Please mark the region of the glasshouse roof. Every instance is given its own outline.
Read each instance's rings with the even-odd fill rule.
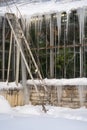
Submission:
[[[12,13],[17,13],[17,6],[20,11],[22,15],[28,16],[39,15],[48,14],[60,12],[64,12],[64,11],[68,12],[72,10],[74,10],[78,8],[86,8],[87,4],[87,0],[1,0],[0,7],[1,5],[0,10],[0,14],[3,14],[9,11],[9,7],[11,9]]]

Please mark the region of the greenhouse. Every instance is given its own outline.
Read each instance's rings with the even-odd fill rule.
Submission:
[[[0,5],[0,82],[0,94],[7,98],[12,106],[27,104],[31,101],[33,105],[40,104],[47,104],[65,106],[76,108],[85,105],[86,107],[87,99],[87,42],[87,1],[85,0],[40,0],[42,1],[36,0],[11,0],[5,1],[7,0],[1,0]]]
[[[17,53],[18,48],[17,50],[16,40],[14,34],[11,33],[12,31],[11,25],[9,23],[7,18],[6,17],[6,13],[15,13],[16,18],[17,18],[19,23],[28,43],[36,63],[43,78],[70,78],[83,77],[87,77],[87,43],[86,45],[87,39],[87,8],[85,4],[80,4],[78,7],[76,4],[75,9],[73,3],[76,2],[80,2],[78,1],[70,1],[68,0],[68,9],[67,6],[67,0],[66,2],[62,1],[63,2],[57,1],[30,1],[26,0],[24,3],[22,0],[17,1],[9,0],[8,1],[2,0],[1,4],[0,21],[0,40],[0,74],[0,79],[6,82],[8,73],[9,73],[9,78],[10,82],[15,80],[15,78],[21,79],[22,75],[22,72],[21,70],[26,71],[25,65],[22,65],[21,59],[21,55]],[[25,54],[24,54],[27,62],[29,66],[31,72],[34,78],[38,78],[37,70],[34,66],[32,62],[31,57],[27,53]],[[27,4],[32,5],[34,9],[38,7],[35,14],[35,11],[34,13],[30,7],[30,10]],[[10,20],[13,27],[13,23],[16,29],[17,27],[17,23],[12,22],[12,16],[10,16]],[[24,73],[26,73],[26,78],[29,79],[30,75],[26,72],[23,72]],[[43,10],[44,6],[43,8],[41,5],[45,6],[45,3],[49,4],[50,6],[46,5],[45,9]],[[26,47],[22,47],[23,52],[25,53],[25,51]],[[51,8],[50,4],[54,4],[54,8]],[[23,41],[22,37],[18,40],[23,42]],[[16,73],[16,69],[18,71],[19,69],[19,74]],[[16,34],[18,35],[19,32],[15,31]],[[11,52],[10,51],[9,47],[12,47]],[[26,5],[26,11],[24,10]],[[49,10],[44,10],[47,8]],[[23,66],[25,69],[22,69]],[[12,53],[10,55],[9,52]],[[8,64],[10,64],[9,66],[8,68]],[[39,14],[38,12],[39,9]],[[11,44],[12,41],[12,46]],[[8,71],[9,68],[9,72]]]

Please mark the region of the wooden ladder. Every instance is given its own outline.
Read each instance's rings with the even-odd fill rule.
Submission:
[[[37,70],[37,75],[38,73],[39,78],[42,82],[42,84],[44,84],[42,80],[42,77],[39,69],[36,63],[30,48],[29,44],[26,39],[24,35],[23,31],[19,22],[19,20],[16,16],[15,14],[11,13],[6,13],[5,16],[8,22],[14,37],[17,44],[18,49],[19,47],[20,52],[25,64],[27,70],[29,74],[31,79],[32,79],[33,83],[34,86],[37,92],[38,92],[38,90],[36,85],[32,74],[29,66],[28,63],[26,55],[29,55],[35,67],[35,70]],[[44,88],[47,92],[47,89],[45,85],[43,85]],[[24,49],[22,49],[23,46]],[[21,42],[22,41],[24,42]]]

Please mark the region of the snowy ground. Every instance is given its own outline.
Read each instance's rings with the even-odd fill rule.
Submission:
[[[47,113],[44,113],[42,110],[42,106],[31,106],[33,105],[20,106],[13,108],[11,108],[7,101],[1,96],[0,97],[0,130],[87,130],[87,109],[83,107],[83,108],[78,109],[62,108],[60,107],[46,106],[47,111],[48,109]]]

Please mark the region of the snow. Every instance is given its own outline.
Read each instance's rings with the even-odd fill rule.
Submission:
[[[0,113],[7,113],[11,111],[11,108],[7,100],[2,96],[0,96]]]
[[[4,97],[0,96],[0,130],[59,130],[87,130],[87,110],[85,107],[78,109],[74,109],[58,107],[50,106],[46,106],[47,112],[48,113],[44,113],[42,110],[42,106],[33,106],[31,105],[19,106],[12,108]],[[87,6],[87,0],[79,0],[81,1],[76,1],[58,2],[50,1],[42,3],[33,3],[21,4],[23,3],[16,4],[23,17],[28,17],[28,18],[33,16],[46,14],[48,15],[52,13],[57,13],[65,11],[68,13],[69,11],[80,8],[86,8]],[[86,85],[87,87],[87,78],[75,78],[71,79],[50,79],[36,80],[35,81],[36,84],[39,85],[43,83],[44,83],[48,86],[54,86],[73,85]],[[18,86],[14,83],[16,82],[9,83],[5,82],[0,82],[0,89],[7,89],[11,88],[12,89],[17,88],[17,89],[22,87],[20,83]],[[5,6],[1,7],[0,8],[0,15],[4,15],[7,12],[9,12],[9,7]],[[13,5],[10,6],[12,13],[18,14],[16,15],[19,16],[17,8]],[[29,85],[33,85],[33,84],[32,80],[28,80],[27,83]]]
[[[45,106],[48,111],[45,114],[42,110],[42,106],[33,106],[31,105],[19,106],[12,108],[10,106],[5,99],[1,96],[0,97],[0,129],[3,130],[36,130],[59,130],[74,130],[87,130],[87,109],[84,107],[83,107],[79,109],[74,109],[58,107],[50,106]],[[3,110],[5,111],[1,111],[1,109]],[[7,111],[8,110],[10,111]]]
[[[61,18],[61,12],[66,11],[67,13],[67,19],[70,19],[69,18],[69,14],[68,12],[72,10],[77,9],[78,11],[76,12],[78,12],[80,27],[79,26],[80,34],[80,42],[82,43],[81,41],[83,40],[84,32],[84,27],[85,13],[85,9],[87,6],[87,0],[65,0],[61,2],[60,0],[58,2],[54,2],[54,0],[53,1],[39,2],[33,3],[29,1],[28,3],[27,0],[25,1],[27,2],[23,2],[23,0],[20,0],[20,1],[16,3],[16,7],[14,4],[12,4],[8,6],[1,6],[0,9],[0,14],[4,14],[10,10],[11,13],[16,13],[18,17],[19,16],[18,11],[18,9],[20,13],[21,11],[22,16],[29,19],[31,17],[36,15],[40,15],[39,18],[40,19],[43,14],[47,14],[46,17],[47,20],[48,16],[49,18],[51,13],[56,13],[57,17],[58,31],[59,35],[61,35],[61,22],[60,24]],[[40,80],[35,80],[36,85],[45,84],[48,86],[55,86],[72,85],[86,85],[87,87],[87,78],[83,78],[85,77],[81,78],[65,79],[43,79],[42,81]],[[0,89],[4,89],[2,88],[8,89],[10,88],[13,89],[15,88],[20,89],[22,86],[19,82],[18,87],[15,82],[9,83],[7,85],[7,82],[0,82]],[[33,85],[33,84],[32,80],[28,80],[27,83],[27,85]],[[66,30],[68,30],[68,20],[67,20]],[[58,40],[59,42],[60,40],[60,36]],[[40,24],[40,29],[41,27],[41,22]],[[23,4],[26,3],[28,4]],[[80,67],[81,69],[81,64]]]
[[[12,117],[8,116],[6,120],[6,117],[3,118],[3,120],[0,120],[1,124],[0,125],[0,129],[5,130],[55,130],[53,129],[58,130],[58,129],[63,130],[67,130],[65,129],[74,130],[72,129],[76,130],[78,129],[79,130],[86,130],[87,128],[87,122],[75,121],[73,119],[73,121],[62,118],[57,118],[41,117],[26,117],[28,118],[24,117]]]
[[[84,78],[78,78],[66,79],[62,78],[64,79],[48,79],[46,78],[42,80],[36,79],[34,81],[37,86],[42,84],[43,86],[43,84],[49,86],[63,86],[68,85],[83,86],[87,86],[87,78],[83,77]],[[8,82],[10,83],[4,82],[0,82],[0,90],[5,89],[5,90],[12,89],[22,89],[23,87],[20,81],[19,85],[18,83],[18,87],[15,82]],[[33,81],[30,79],[28,80],[27,80],[26,84],[29,86],[33,85]]]
[[[12,89],[21,89],[22,87],[22,86],[19,82],[18,87],[15,82],[8,82],[10,83],[4,82],[0,82],[0,90],[5,89],[7,90],[11,88]]]
[[[62,78],[64,79],[46,79],[48,78],[41,80],[34,80],[36,84],[36,85],[40,85],[42,82],[42,84],[46,84],[48,86],[57,86],[70,85],[77,85],[75,86],[80,85],[78,86],[83,85],[83,86],[87,85],[87,78],[78,78],[66,79]],[[32,80],[27,80],[27,84],[29,85],[33,85],[33,84]]]
[[[23,17],[29,17],[39,15],[48,14],[61,12],[65,11],[68,12],[75,9],[80,8],[87,7],[87,0],[82,0],[78,1],[78,0],[76,1],[66,1],[62,2],[60,1],[56,2],[52,1],[43,2],[35,3],[29,3],[25,4],[21,3],[18,4],[17,2],[15,7],[14,3],[13,5],[9,5],[9,7],[7,6],[0,7],[0,14],[3,14],[10,11],[10,12],[14,13],[18,15],[19,10],[20,11]]]
[[[28,116],[34,115],[32,116],[36,115],[37,116],[43,116],[50,117],[59,118],[60,117],[61,118],[70,119],[74,120],[73,119],[81,121],[87,121],[87,109],[84,107],[78,109],[74,109],[61,107],[47,106],[45,106],[47,110],[47,111],[46,115],[42,110],[42,106],[34,106],[30,105],[27,105],[23,106],[18,106],[12,109],[17,112],[15,113],[17,114],[18,112],[19,116],[20,114],[23,115],[21,114]]]

